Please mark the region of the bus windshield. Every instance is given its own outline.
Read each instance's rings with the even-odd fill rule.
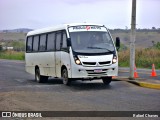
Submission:
[[[103,53],[114,52],[115,50],[113,42],[108,32],[96,31],[83,31],[79,32],[70,32],[71,42],[72,47],[73,51],[80,53]]]

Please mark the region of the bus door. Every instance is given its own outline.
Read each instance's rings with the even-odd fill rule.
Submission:
[[[48,56],[43,56],[45,60],[45,63],[47,63],[47,65],[49,69],[50,70],[46,72],[50,73],[48,75],[57,77],[56,76],[55,67],[56,63],[55,62],[55,33],[49,33],[47,39],[48,37],[47,44],[47,51],[54,51],[54,52],[48,52],[44,54]]]
[[[70,59],[69,47],[67,45],[67,36],[66,31],[63,31],[62,33],[62,37],[61,52],[61,66],[64,65],[67,69],[68,73],[68,77],[71,77],[71,59],[70,61],[71,57]]]
[[[69,51],[67,45],[67,36],[65,31],[60,31],[62,32],[57,32],[56,35],[56,47],[55,58],[56,66],[55,64],[56,68],[55,66],[56,75],[57,77],[61,77],[61,66],[64,65],[66,66],[69,74],[71,74],[70,63],[70,56]]]

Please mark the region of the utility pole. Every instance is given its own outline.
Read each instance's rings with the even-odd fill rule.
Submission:
[[[136,0],[132,0],[132,8],[131,23],[131,32],[130,47],[130,79],[133,80],[134,80],[134,74],[135,60],[135,45],[136,31]]]

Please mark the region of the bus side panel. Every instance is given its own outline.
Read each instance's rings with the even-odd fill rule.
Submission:
[[[61,56],[61,51],[56,51],[55,54],[55,58],[56,66],[55,67],[56,77],[61,77],[61,59],[62,61]]]
[[[49,69],[47,77],[48,76],[52,76],[56,77],[56,75],[55,70],[56,72],[55,63],[55,53],[52,52],[51,56],[50,54],[50,59],[47,60],[49,64]]]
[[[32,74],[35,74],[35,66],[38,66],[40,70],[40,74],[46,76],[55,76],[55,56],[54,54],[56,53],[52,52],[42,52],[40,53],[26,53],[26,71]]]
[[[26,65],[26,71],[32,74],[35,74],[35,66],[37,65],[39,68],[38,64],[39,66],[39,61],[36,60],[39,59],[37,53],[26,53],[25,57]],[[41,72],[42,72],[42,71],[41,70]]]
[[[44,69],[44,75],[48,76],[52,76],[56,77],[55,70],[56,69],[55,66],[55,52],[44,52],[44,54],[40,57],[42,58],[43,56],[44,61],[40,62],[43,63],[42,66]]]

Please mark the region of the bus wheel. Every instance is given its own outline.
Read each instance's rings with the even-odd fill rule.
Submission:
[[[105,85],[109,85],[111,82],[112,81],[112,77],[103,77],[102,80]]]
[[[68,87],[71,83],[71,81],[68,77],[68,72],[66,68],[65,67],[62,71],[61,76],[63,80],[63,84],[68,85]]]
[[[44,76],[40,75],[40,71],[38,67],[35,71],[35,80],[39,83],[43,83],[48,81],[48,76]]]

